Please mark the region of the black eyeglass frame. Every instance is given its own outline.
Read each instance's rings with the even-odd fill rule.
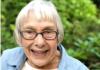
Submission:
[[[59,33],[56,31],[51,31],[56,33],[54,34],[56,34],[54,38],[50,39],[45,38],[44,33],[47,31],[36,33],[38,32],[34,32],[37,34],[31,39],[25,38],[25,35],[24,37],[23,32],[26,32],[24,31],[19,31],[21,36],[25,39],[28,40],[34,40],[39,34],[43,36],[42,37],[46,40],[53,40],[57,38]]]

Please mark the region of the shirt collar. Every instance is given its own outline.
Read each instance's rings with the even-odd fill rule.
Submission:
[[[60,62],[59,65],[59,70],[65,70],[65,68],[67,65],[65,61],[66,61],[69,56],[68,55],[65,49],[61,44],[60,46],[58,46],[60,50],[61,56]]]

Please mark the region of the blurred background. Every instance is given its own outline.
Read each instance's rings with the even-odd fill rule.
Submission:
[[[65,34],[64,41],[62,43],[65,47],[68,54],[78,59],[84,63],[84,64],[90,68],[90,70],[100,70],[100,0],[52,0],[52,1],[55,5],[56,6],[59,13],[64,26]],[[15,27],[15,20],[17,15],[23,6],[25,6],[31,0],[1,0],[1,18],[0,16],[1,22],[1,48],[0,46],[1,53],[5,50],[11,48],[17,47],[19,45],[17,45],[13,36],[13,31]]]

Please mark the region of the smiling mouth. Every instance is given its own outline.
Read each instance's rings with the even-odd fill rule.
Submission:
[[[46,56],[46,54],[47,54],[49,50],[45,50],[43,51],[39,50],[35,50],[31,49],[31,51],[33,55],[41,57],[42,56]]]

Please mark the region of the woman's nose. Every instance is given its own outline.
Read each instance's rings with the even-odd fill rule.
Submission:
[[[38,34],[36,38],[34,40],[34,45],[40,48],[44,47],[45,45],[45,40],[41,34]]]

